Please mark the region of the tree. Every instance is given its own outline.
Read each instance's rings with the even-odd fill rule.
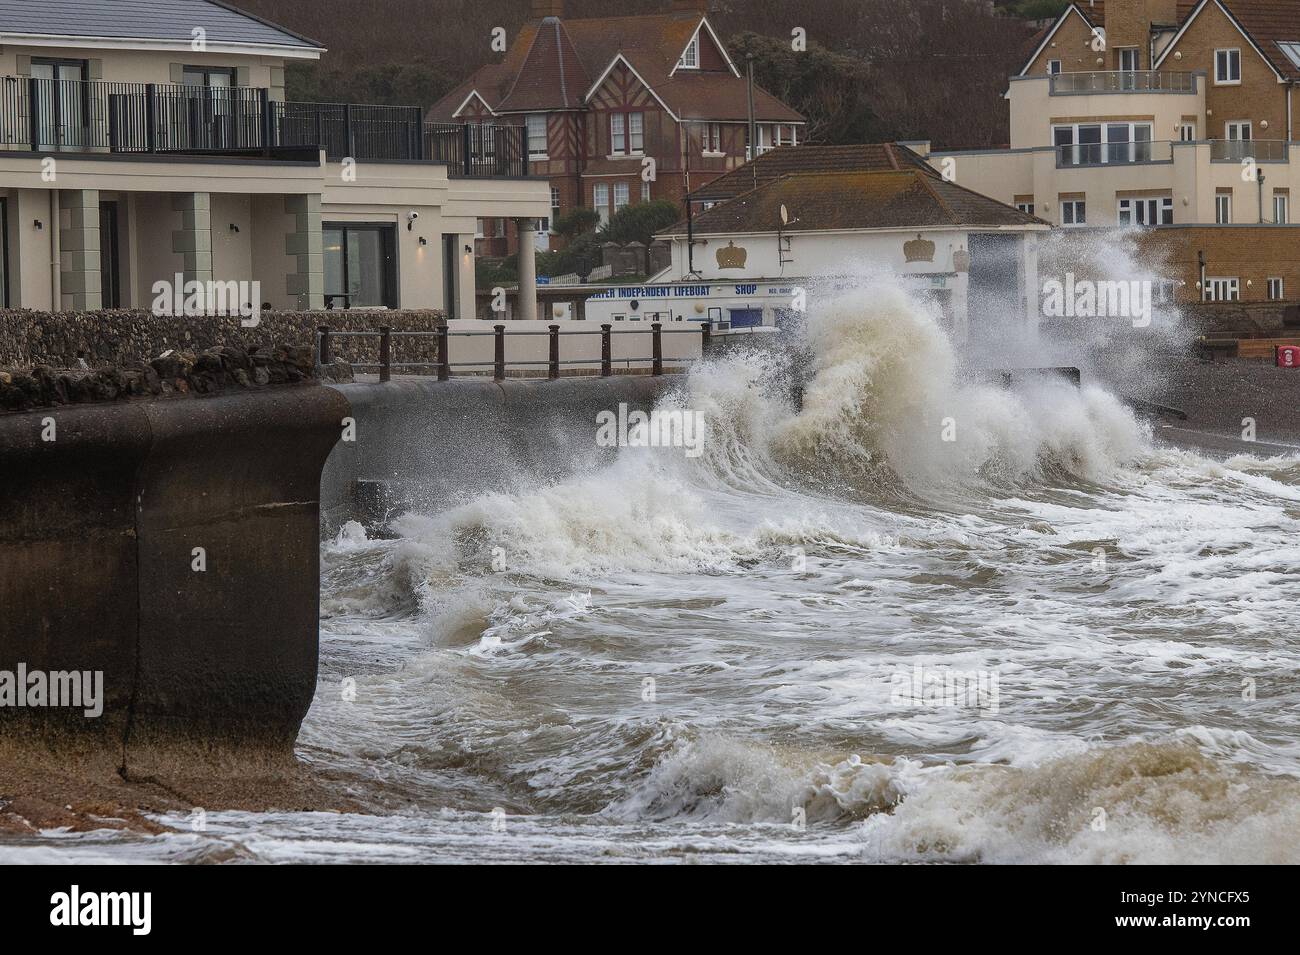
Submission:
[[[635,241],[648,246],[654,239],[654,235],[677,222],[683,216],[680,207],[670,200],[656,200],[625,206],[612,216],[609,221],[600,231],[601,241],[623,244]]]

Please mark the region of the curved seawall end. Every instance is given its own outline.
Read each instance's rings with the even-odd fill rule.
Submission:
[[[318,639],[319,479],[322,465],[338,438],[348,403],[337,391],[312,384],[197,399],[180,398],[49,409],[0,416],[0,697],[0,737],[6,749],[94,760],[133,776],[196,766],[226,756],[287,759],[315,689]],[[79,707],[5,698],[4,675],[21,671],[61,679],[66,692],[74,674],[100,681],[97,701]]]

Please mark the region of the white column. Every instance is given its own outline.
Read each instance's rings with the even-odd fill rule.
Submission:
[[[535,263],[535,245],[534,220],[530,218],[515,219],[518,236],[519,313],[520,320],[534,321],[537,319],[537,293]]]

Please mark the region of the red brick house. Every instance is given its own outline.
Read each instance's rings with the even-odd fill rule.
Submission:
[[[655,199],[682,201],[684,195],[745,162],[748,148],[748,96],[743,64],[733,62],[705,15],[708,0],[674,0],[666,13],[595,19],[564,19],[563,0],[531,0],[531,14],[499,63],[485,65],[430,109],[428,120],[511,124],[527,126],[531,173],[548,177],[552,188],[552,220],[575,207],[595,208],[605,220],[625,204]],[[802,141],[803,116],[755,86],[754,105],[759,154],[776,145]],[[502,255],[517,247],[505,221],[484,220],[477,245],[481,254]],[[547,247],[549,222],[538,222],[539,248]]]

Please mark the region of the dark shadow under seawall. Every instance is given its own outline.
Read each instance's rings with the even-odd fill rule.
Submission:
[[[337,391],[313,383],[216,397],[156,399],[59,408],[0,415],[0,671],[102,671],[102,716],[86,717],[81,708],[0,706],[0,743],[97,762],[116,760],[124,777],[234,754],[286,759],[315,690],[318,647],[319,479],[322,465],[338,437],[348,404]]]

